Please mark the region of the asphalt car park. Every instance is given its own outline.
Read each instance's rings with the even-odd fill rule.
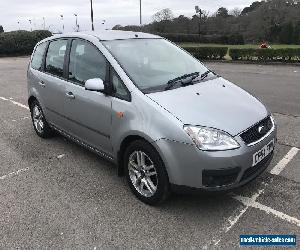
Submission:
[[[224,63],[208,63],[208,67],[252,93],[265,103],[273,113],[279,127],[275,156],[266,172],[250,184],[227,194],[174,195],[160,207],[150,207],[138,201],[131,193],[124,179],[117,177],[116,167],[95,155],[60,136],[47,140],[39,139],[33,130],[27,105],[26,72],[29,58],[0,58],[0,193],[0,249],[34,249],[38,248],[65,249],[114,249],[118,248],[171,249],[177,248],[192,249],[211,249],[215,248],[232,249],[239,248],[239,234],[296,234],[300,237],[300,125],[300,68],[296,66],[223,64]]]

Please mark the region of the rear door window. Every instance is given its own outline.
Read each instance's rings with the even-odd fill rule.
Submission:
[[[64,61],[67,45],[68,40],[57,40],[50,42],[47,53],[45,71],[51,74],[61,77],[63,77]]]
[[[43,43],[38,45],[36,48],[32,58],[31,65],[32,68],[38,70],[42,70],[43,66],[43,59],[45,51],[47,44],[47,42],[45,42]]]

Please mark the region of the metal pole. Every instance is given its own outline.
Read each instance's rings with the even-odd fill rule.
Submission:
[[[140,1],[140,24],[142,27],[142,5],[141,0]]]
[[[45,26],[46,28],[45,23],[45,17],[43,17],[43,24],[44,30],[46,29]]]
[[[76,27],[78,33],[78,23],[77,16],[79,15],[75,14],[74,15],[76,18],[75,23],[76,21],[75,25],[76,23]]]
[[[30,22],[30,28],[32,32],[32,20],[29,19],[28,21]]]
[[[76,21],[77,33],[79,30],[78,17],[78,15],[76,15]]]
[[[202,13],[200,9],[199,16],[199,37],[201,34],[201,17]]]
[[[94,1],[90,0],[91,8],[91,19],[92,27],[92,31],[94,31],[94,23],[93,10],[93,2]]]
[[[63,27],[62,25],[63,31],[64,34],[64,16],[62,15],[60,15],[62,21]]]
[[[199,14],[198,28],[199,38],[201,34],[201,18],[203,13],[201,9],[200,10],[199,6],[195,6],[196,14],[196,15]]]

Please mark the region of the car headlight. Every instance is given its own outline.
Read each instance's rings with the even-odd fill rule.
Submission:
[[[211,128],[205,127],[191,126],[187,125],[183,127],[186,132],[191,138],[198,148],[202,150],[213,151],[217,151],[235,149],[240,147],[239,143],[230,135],[227,133],[223,131]]]

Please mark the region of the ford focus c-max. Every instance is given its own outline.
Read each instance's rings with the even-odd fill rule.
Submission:
[[[170,192],[188,188],[212,191],[227,190],[243,185],[254,179],[266,169],[273,155],[276,138],[276,126],[272,115],[262,103],[245,91],[211,71],[188,53],[170,42],[158,36],[143,33],[114,31],[107,31],[100,33],[80,33],[56,35],[39,42],[35,48],[28,69],[28,103],[31,111],[33,126],[38,136],[45,138],[50,136],[56,131],[116,164],[120,177],[125,174],[132,192],[143,202],[154,205],[165,200]]]

